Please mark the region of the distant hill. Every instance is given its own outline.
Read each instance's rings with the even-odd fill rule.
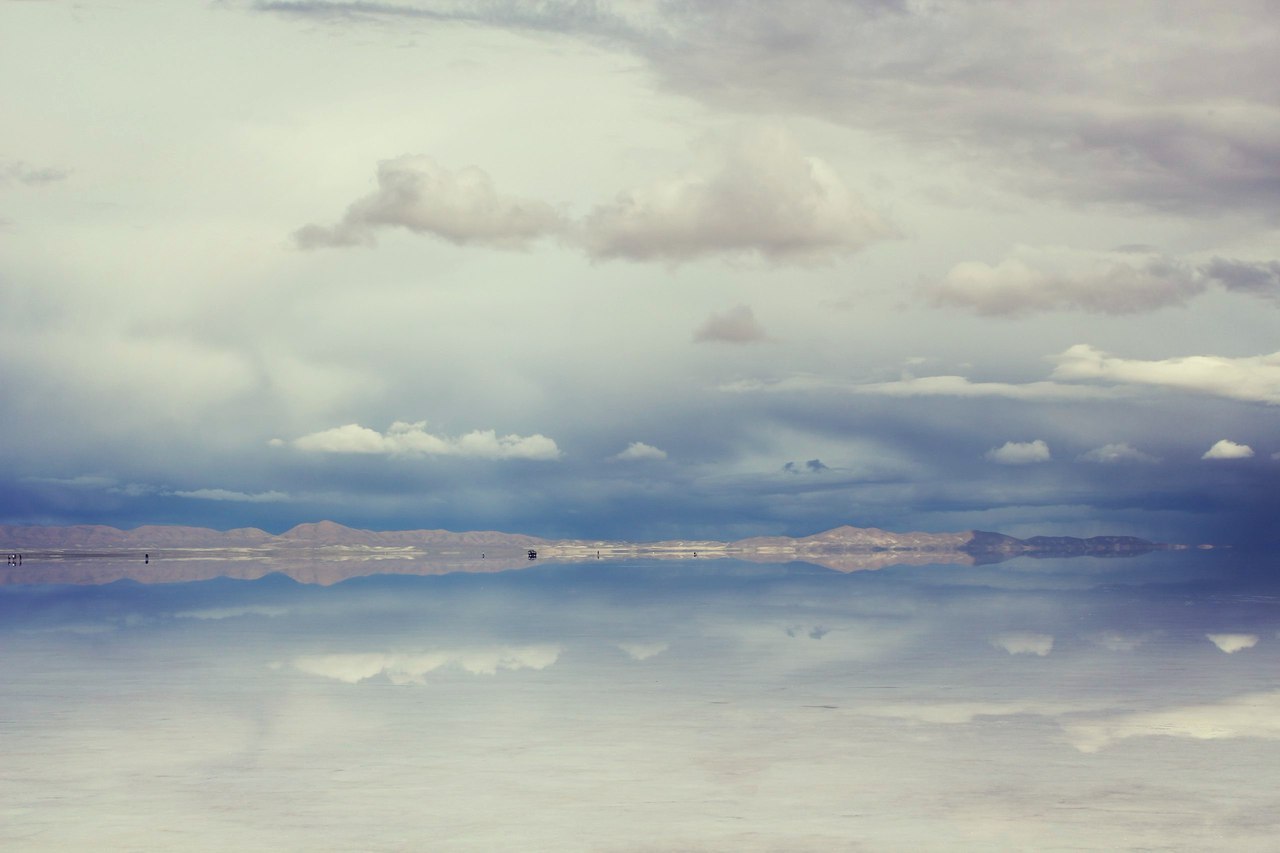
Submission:
[[[214,549],[405,548],[447,553],[480,549],[502,550],[547,549],[548,555],[590,550],[663,552],[693,550],[724,553],[786,556],[848,553],[913,552],[933,554],[1010,555],[1034,553],[1088,554],[1130,554],[1168,547],[1130,536],[1105,536],[1086,539],[1039,536],[1023,540],[998,533],[975,531],[949,533],[895,532],[846,525],[805,537],[753,537],[730,542],[681,540],[646,543],[584,540],[552,540],[534,536],[493,531],[454,532],[443,530],[374,531],[349,527],[330,521],[301,524],[277,536],[256,528],[240,528],[226,531],[184,526],[146,525],[128,531],[100,525],[50,526],[0,525],[0,550],[111,550]]]

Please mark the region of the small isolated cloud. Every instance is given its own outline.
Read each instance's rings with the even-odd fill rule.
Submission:
[[[1128,385],[1149,385],[1193,391],[1231,399],[1280,405],[1280,352],[1261,356],[1234,358],[1211,356],[1190,356],[1159,360],[1144,360],[1117,358],[1085,344],[1078,344],[1051,359],[1057,363],[1051,377],[1062,380],[1095,380]]]
[[[767,335],[755,318],[751,308],[744,305],[740,305],[721,313],[711,315],[699,329],[695,331],[693,338],[694,342],[717,342],[739,344],[755,343],[767,340]]]
[[[420,234],[430,234],[459,245],[476,244],[505,249],[524,249],[535,239],[561,231],[564,225],[561,215],[548,203],[499,195],[488,173],[474,166],[452,171],[444,168],[429,156],[405,156],[379,162],[377,173],[378,190],[350,205],[342,219],[335,226],[307,225],[293,234],[299,249],[374,245],[377,229],[398,226]]]
[[[554,440],[540,434],[528,436],[508,435],[499,437],[494,430],[476,430],[457,438],[439,436],[426,432],[426,421],[410,422],[396,421],[385,434],[354,423],[302,436],[292,442],[297,449],[307,452],[417,456],[438,455],[498,459],[556,460],[562,455]]]
[[[1250,446],[1237,443],[1227,439],[1222,439],[1217,442],[1204,453],[1201,458],[1205,460],[1229,460],[1250,458],[1255,455],[1253,450]]]
[[[664,652],[669,648],[669,644],[665,642],[655,642],[651,643],[619,643],[618,647],[634,660],[639,661],[646,660]]]
[[[293,667],[302,672],[354,684],[382,676],[399,685],[424,683],[426,675],[445,668],[475,675],[494,675],[500,671],[512,671],[526,669],[541,670],[556,663],[562,648],[556,645],[533,645],[527,646],[462,648],[408,653],[356,653],[301,656],[292,661]]]
[[[627,448],[611,458],[622,461],[643,460],[659,460],[666,459],[668,454],[660,449],[642,442],[636,441],[629,444]]]
[[[206,488],[188,491],[172,491],[172,495],[185,498],[220,501],[234,501],[256,503],[280,502],[290,500],[290,496],[286,492],[274,491],[255,493],[248,493],[217,488],[213,489]]]
[[[814,473],[819,473],[831,469],[820,460],[815,458],[807,461],[801,464],[791,461],[784,464],[783,469],[785,472],[793,474]]]
[[[1103,464],[1143,463],[1148,464],[1158,462],[1157,458],[1138,449],[1130,444],[1121,442],[1108,444],[1089,450],[1078,457],[1079,461]]]
[[[1038,439],[1030,442],[1021,442],[1009,441],[997,448],[993,448],[984,454],[984,459],[998,464],[1009,465],[1021,465],[1048,462],[1051,458],[1050,450],[1043,440]]]
[[[826,162],[802,153],[787,133],[778,129],[760,128],[705,142],[698,149],[699,163],[692,171],[657,183],[621,193],[612,203],[596,206],[581,225],[579,238],[590,256],[597,259],[659,260],[680,262],[711,255],[753,255],[777,262],[823,262],[857,251],[874,242],[896,236],[896,230],[846,186]]]
[[[1054,642],[1054,637],[1050,635],[1026,632],[1009,632],[992,637],[990,641],[993,646],[1004,650],[1011,655],[1032,655],[1044,657],[1048,655],[1052,649]]]
[[[69,170],[51,167],[34,167],[22,161],[0,162],[0,184],[11,182],[15,182],[29,186],[42,186],[64,180],[71,174]]]
[[[1234,633],[1212,633],[1205,636],[1224,653],[1230,654],[1254,647],[1260,639],[1256,634]]]
[[[1157,711],[1120,714],[1065,724],[1063,729],[1079,751],[1092,753],[1124,738],[1150,736],[1179,737],[1206,740],[1249,737],[1273,740],[1280,739],[1280,690],[1248,694],[1213,703],[1178,707]]]

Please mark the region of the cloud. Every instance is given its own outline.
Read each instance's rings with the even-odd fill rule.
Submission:
[[[1250,458],[1254,456],[1254,450],[1247,445],[1239,444],[1227,439],[1222,439],[1217,442],[1204,453],[1201,458],[1207,460],[1226,460]]]
[[[821,460],[816,458],[805,461],[802,466],[796,462],[790,461],[784,464],[783,470],[791,474],[812,473],[818,473],[830,470],[829,466],[825,465]]]
[[[69,170],[51,167],[34,167],[22,161],[0,162],[0,183],[15,182],[30,186],[42,186],[64,180],[71,174]]]
[[[1219,283],[1228,290],[1242,292],[1275,299],[1280,297],[1280,260],[1248,262],[1219,258],[1215,258],[1203,267],[1204,274]]]
[[[425,432],[426,421],[410,423],[397,420],[385,434],[354,423],[302,436],[292,441],[295,448],[306,452],[411,456],[453,456],[500,459],[556,460],[562,455],[554,440],[540,434],[528,436],[510,435],[499,437],[494,430],[475,430],[457,438],[442,437]]]
[[[1247,694],[1217,702],[1172,708],[1158,711],[1127,713],[1081,722],[1071,722],[1064,725],[1064,729],[1077,749],[1090,754],[1124,738],[1154,736],[1177,737],[1205,740],[1254,737],[1272,740],[1280,739],[1280,690]]]
[[[300,656],[292,661],[293,667],[299,671],[353,684],[384,676],[394,684],[424,684],[426,675],[445,668],[475,675],[494,675],[501,671],[512,671],[525,669],[542,670],[556,663],[562,650],[559,645],[532,645],[528,646],[496,646],[437,650],[409,653],[349,653]]]
[[[967,308],[979,314],[1013,316],[1048,310],[1081,310],[1093,313],[1124,314],[1148,311],[1165,306],[1182,304],[1205,289],[1205,280],[1190,266],[1161,256],[1134,263],[1128,254],[1111,253],[1088,256],[1081,253],[1027,251],[1028,257],[1012,257],[993,265],[973,261],[956,264],[942,279],[927,290],[937,304]],[[1058,269],[1046,268],[1049,264],[1059,265]]]
[[[646,660],[664,652],[669,648],[669,644],[665,642],[654,642],[652,643],[619,643],[617,647],[630,656],[633,660],[640,661]]]
[[[172,491],[173,495],[186,498],[220,501],[235,501],[256,503],[279,502],[287,501],[291,499],[287,493],[273,490],[259,493],[248,493],[217,488],[213,489],[204,488],[190,491]]]
[[[693,338],[694,342],[719,342],[739,344],[752,343],[767,340],[766,333],[756,320],[752,311],[748,306],[740,305],[719,314],[712,314],[694,334]]]
[[[351,204],[342,219],[335,226],[307,225],[294,233],[295,242],[301,249],[374,245],[376,229],[399,226],[419,234],[430,234],[459,245],[474,244],[506,249],[522,249],[538,238],[559,232],[565,225],[560,214],[545,202],[500,196],[487,172],[473,166],[450,172],[426,155],[408,155],[379,162],[377,171],[378,191]]]
[[[992,637],[990,641],[993,646],[1004,650],[1011,655],[1034,655],[1043,657],[1048,655],[1052,649],[1054,642],[1054,637],[1050,635],[1027,632],[1009,632]]]
[[[922,377],[909,377],[894,381],[871,383],[852,383],[809,375],[800,375],[777,380],[739,380],[718,386],[719,390],[728,393],[791,392],[829,389],[854,394],[894,397],[961,397],[972,398],[991,397],[1035,401],[1055,401],[1097,399],[1121,396],[1121,392],[1115,389],[1041,381],[1025,383],[975,382],[963,376],[949,375]]]
[[[668,454],[660,449],[642,442],[636,441],[629,444],[627,448],[611,458],[622,461],[641,460],[657,460],[666,459]]]
[[[1205,636],[1224,653],[1230,654],[1254,647],[1260,639],[1256,634],[1234,633],[1212,633]]]
[[[1155,457],[1140,450],[1128,443],[1121,442],[1108,444],[1091,449],[1077,457],[1079,461],[1103,464],[1146,463],[1153,463],[1160,461]]]
[[[1107,252],[1090,252],[1063,248],[1018,246],[1013,255],[994,265],[969,260],[955,265],[941,280],[925,287],[925,292],[939,305],[965,308],[986,316],[1015,316],[1054,310],[1075,310],[1116,315],[1138,313],[1181,304],[1216,285],[1228,291],[1274,299],[1280,298],[1280,261],[1244,261],[1215,258],[1207,264],[1194,264],[1139,247],[1123,247]]]
[[[1199,392],[1231,399],[1280,405],[1280,352],[1261,356],[1234,358],[1214,356],[1189,356],[1158,360],[1125,359],[1113,356],[1085,344],[1070,347],[1052,359],[1057,363],[1051,378],[1066,380],[1101,380],[1119,384],[1159,386]]]
[[[699,164],[694,170],[651,185],[622,192],[612,203],[599,205],[582,221],[578,236],[587,253],[595,259],[661,260],[679,262],[712,255],[754,255],[776,262],[827,262],[897,234],[893,227],[849,189],[824,161],[802,154],[792,139],[780,129],[758,128],[706,142],[698,148]]]
[[[985,453],[983,458],[995,463],[1009,465],[1019,465],[1046,462],[1052,458],[1047,444],[1042,440],[1038,439],[1030,442],[1021,442],[1009,441],[997,448],[993,448]]]

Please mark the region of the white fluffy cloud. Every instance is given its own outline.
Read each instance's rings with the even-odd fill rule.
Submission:
[[[661,449],[642,442],[636,441],[629,444],[627,448],[612,457],[617,460],[625,461],[650,459],[655,460],[666,459],[668,454]]]
[[[504,196],[498,193],[488,173],[474,166],[452,171],[444,168],[428,155],[405,156],[379,162],[377,173],[378,190],[350,205],[342,219],[334,226],[307,225],[294,233],[295,243],[304,249],[374,244],[377,228],[400,226],[418,233],[431,234],[457,244],[476,244],[509,249],[525,248],[531,241],[562,230],[564,222],[558,211],[545,202]]]
[[[699,329],[695,331],[693,338],[695,342],[718,342],[739,344],[752,343],[767,340],[767,335],[756,319],[750,307],[740,304],[722,313],[712,314]]]
[[[1247,445],[1237,443],[1227,439],[1222,439],[1215,443],[1200,458],[1207,460],[1229,460],[1250,458],[1254,456],[1254,450]]]
[[[1082,454],[1077,458],[1081,461],[1103,464],[1142,463],[1156,463],[1157,458],[1140,450],[1128,443],[1121,442],[1108,444],[1094,448]]]
[[[1009,441],[999,447],[990,449],[983,457],[989,461],[1000,464],[1011,465],[1031,464],[1045,462],[1051,459],[1050,451],[1047,445],[1043,440],[1038,439],[1030,442],[1021,442]]]
[[[562,455],[554,440],[540,434],[528,436],[508,435],[499,437],[494,430],[475,430],[457,438],[442,437],[426,432],[426,421],[410,422],[396,421],[385,434],[354,423],[302,436],[293,441],[294,447],[307,452],[396,455],[435,455],[503,459],[555,460]]]
[[[1232,399],[1280,405],[1280,352],[1261,356],[1234,358],[1211,356],[1190,356],[1158,360],[1126,359],[1112,356],[1084,343],[1071,347],[1053,359],[1056,363],[1052,378],[1066,380],[1097,380],[1122,384],[1159,386],[1199,392]]]
[[[700,161],[695,170],[654,184],[621,193],[612,203],[597,206],[581,224],[580,239],[590,256],[599,259],[663,260],[677,262],[714,254],[754,254],[776,261],[821,262],[856,251],[871,243],[896,235],[893,227],[849,189],[824,161],[804,155],[787,133],[777,129],[759,128],[704,143],[699,149]]]
[[[1256,634],[1238,633],[1210,633],[1205,636],[1224,653],[1230,654],[1254,647],[1260,639]]]
[[[1052,649],[1054,642],[1054,636],[1044,634],[1027,632],[1007,632],[991,638],[991,645],[1004,650],[1011,655],[1025,654],[1044,657],[1048,655]]]
[[[502,646],[449,649],[409,653],[348,653],[300,656],[292,661],[293,667],[300,671],[353,684],[382,676],[396,684],[422,684],[426,675],[445,667],[477,675],[493,675],[500,671],[511,671],[525,669],[543,670],[556,662],[562,650],[559,645],[532,645],[528,646]]]

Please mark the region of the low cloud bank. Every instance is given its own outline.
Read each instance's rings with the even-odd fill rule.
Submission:
[[[302,436],[292,442],[293,446],[305,452],[421,456],[452,456],[500,459],[554,460],[560,458],[561,453],[554,440],[543,435],[520,436],[513,434],[499,437],[494,430],[475,430],[455,439],[426,432],[426,421],[410,422],[397,421],[384,433],[354,423]]]

